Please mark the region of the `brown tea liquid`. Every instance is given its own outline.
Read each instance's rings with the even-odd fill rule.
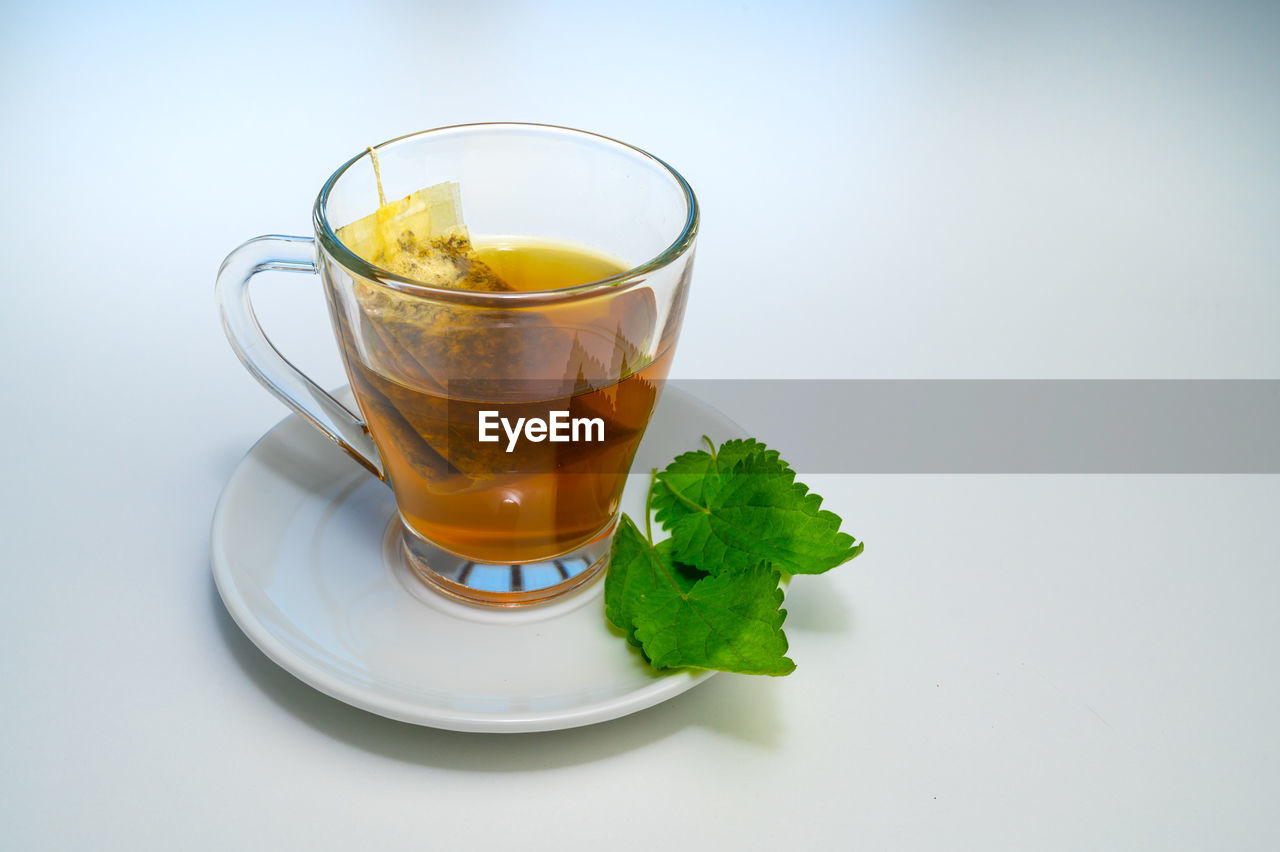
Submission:
[[[334,310],[349,376],[407,525],[435,545],[477,562],[530,563],[553,558],[587,543],[606,529],[617,514],[623,484],[669,368],[674,340],[659,340],[654,295],[642,285],[620,294],[605,287],[601,295],[550,305],[522,308],[477,306],[404,298],[372,283],[363,288],[355,306]],[[588,283],[625,271],[623,264],[582,247],[514,239],[477,242],[476,255],[513,290],[540,291]],[[498,442],[480,442],[480,412],[494,412],[513,426],[521,418],[548,418],[557,409],[577,418],[603,420],[603,441],[533,442],[522,435],[510,452],[508,432],[498,428]]]

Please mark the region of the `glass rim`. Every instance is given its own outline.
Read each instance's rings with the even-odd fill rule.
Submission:
[[[331,175],[320,190],[313,209],[313,224],[321,245],[336,261],[350,272],[406,294],[468,303],[510,307],[561,301],[596,295],[602,291],[621,293],[643,280],[646,275],[675,261],[689,250],[696,238],[700,216],[698,203],[691,187],[681,174],[663,160],[640,148],[607,136],[564,126],[521,122],[485,122],[444,126],[406,134],[383,142],[352,157]],[[478,291],[429,285],[397,274],[359,257],[339,239],[327,216],[327,204],[330,193],[340,178],[353,166],[370,155],[370,150],[377,151],[427,135],[449,131],[478,130],[510,130],[514,129],[556,131],[618,146],[658,165],[674,179],[684,196],[687,212],[684,224],[676,238],[659,254],[633,267],[602,279],[562,288],[536,291]]]

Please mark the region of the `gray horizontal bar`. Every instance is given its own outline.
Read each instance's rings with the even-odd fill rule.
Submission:
[[[722,411],[784,456],[799,472],[826,473],[1280,473],[1280,380],[683,380],[669,382]]]

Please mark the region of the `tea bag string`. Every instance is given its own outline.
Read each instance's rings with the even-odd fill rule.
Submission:
[[[367,149],[371,156],[374,171],[376,180],[379,200],[379,207],[385,207],[387,203],[385,197],[380,172],[378,157],[374,148],[370,145]]]

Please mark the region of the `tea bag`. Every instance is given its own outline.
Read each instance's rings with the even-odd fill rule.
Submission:
[[[430,286],[485,291],[508,291],[513,289],[477,257],[462,219],[459,186],[454,182],[445,182],[418,190],[400,200],[383,204],[373,213],[337,230],[338,238],[357,255],[375,265],[401,276]]]
[[[374,407],[384,436],[435,487],[446,491],[465,487],[476,478],[487,478],[495,466],[490,445],[469,446],[457,440],[448,405],[449,383],[459,377],[459,370],[497,370],[505,358],[523,358],[523,337],[514,342],[493,332],[503,324],[486,309],[440,298],[411,295],[367,278],[353,280],[354,311],[339,321],[350,336],[348,347],[365,369],[358,371],[365,403]],[[373,213],[337,230],[338,238],[357,255],[382,269],[433,287],[493,292],[514,290],[477,256],[462,218],[459,185],[450,181],[420,189],[401,199],[386,204],[378,174],[380,205]]]
[[[399,200],[385,203],[376,155],[373,160],[381,205],[372,213],[337,230],[338,238],[353,252],[373,264],[401,276],[433,287],[493,292],[513,289],[478,258],[462,219],[459,185],[451,181],[420,189]],[[408,388],[445,394],[451,371],[448,353],[441,348],[473,326],[475,310],[448,300],[411,295],[372,280],[356,278],[353,289],[359,315],[355,318],[367,364],[385,377]]]

